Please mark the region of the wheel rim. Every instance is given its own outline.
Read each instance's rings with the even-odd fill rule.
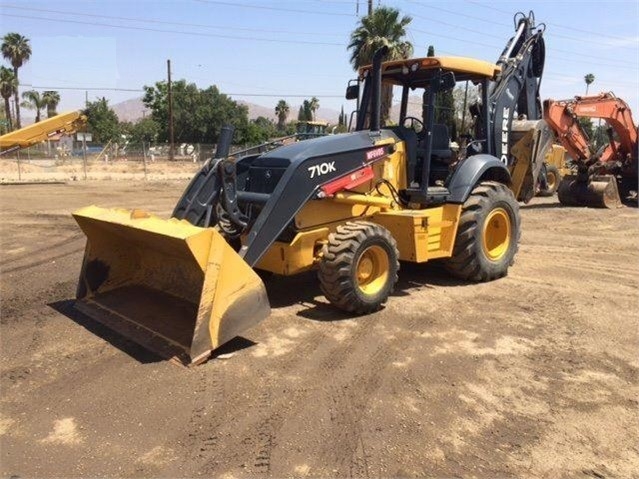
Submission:
[[[357,263],[355,271],[358,288],[364,293],[368,295],[372,295],[376,294],[383,289],[387,281],[389,274],[390,264],[388,256],[386,252],[382,247],[375,245],[367,248],[360,256]]]
[[[485,221],[483,231],[483,249],[486,255],[490,260],[497,261],[503,258],[506,254],[510,245],[511,239],[511,227],[510,218],[506,210],[502,208],[496,208],[490,212]]]
[[[557,182],[557,179],[555,173],[551,171],[547,172],[547,185],[549,190],[553,190],[554,189]]]

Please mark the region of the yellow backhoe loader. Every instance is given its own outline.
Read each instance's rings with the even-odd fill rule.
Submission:
[[[399,261],[422,263],[437,259],[443,261],[451,274],[469,281],[491,281],[505,276],[517,253],[520,230],[519,199],[531,199],[550,135],[540,119],[539,82],[543,60],[543,30],[536,28],[532,15],[516,17],[516,32],[496,64],[468,58],[434,57],[382,62],[387,48],[377,50],[372,65],[359,70],[361,82],[348,88],[347,98],[358,98],[357,126],[354,132],[311,139],[236,160],[228,157],[233,131],[229,126],[221,131],[217,153],[191,181],[168,221],[139,210],[113,210],[90,206],[73,214],[88,239],[75,304],[85,314],[160,353],[192,365],[204,361],[214,349],[270,315],[266,291],[256,269],[288,276],[315,269],[322,292],[333,305],[357,316],[381,309],[398,281]],[[436,96],[466,80],[481,85],[482,97],[477,106],[475,137],[461,158],[453,158],[446,127],[433,121]],[[386,127],[381,124],[380,111],[382,83],[402,88],[400,126]],[[425,119],[406,116],[409,91],[424,89],[429,100]],[[512,126],[517,111],[531,119]]]

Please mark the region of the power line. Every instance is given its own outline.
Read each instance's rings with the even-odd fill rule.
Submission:
[[[156,29],[132,26],[106,24],[102,23],[88,23],[93,25],[113,28],[128,29],[166,33],[207,36],[232,39],[288,43],[300,43],[335,46],[345,46],[345,44],[338,43],[297,40],[283,40],[268,38],[240,37],[227,35]],[[232,28],[236,30],[292,34],[307,34],[299,32],[228,27],[221,27],[210,25],[194,24],[178,22],[168,22],[150,19],[141,19],[129,17],[107,16],[43,9],[28,9],[42,12],[89,17],[98,17],[139,22],[185,26],[191,26],[203,28]],[[410,28],[413,31],[461,42],[471,43],[492,48],[500,48],[495,45],[429,32],[415,28]],[[26,18],[44,21],[56,21],[70,23],[86,24],[86,22],[64,19],[54,19],[6,14],[4,16],[12,16],[20,18]],[[565,53],[572,56],[579,56],[587,58],[608,60],[607,58],[553,48],[555,52]],[[588,62],[592,64],[630,69],[634,69],[624,62],[617,63]],[[460,27],[440,20],[436,20],[411,12],[406,12],[410,15],[452,27]],[[496,38],[496,35],[487,35],[483,32],[464,27],[464,30]],[[468,15],[461,15],[470,18],[487,22],[496,26],[495,22]],[[7,5],[6,8],[25,9],[27,8]],[[446,12],[450,10],[433,7]],[[229,2],[216,2],[224,5]],[[329,34],[333,37],[341,34]]]
[[[471,32],[479,34],[485,37],[498,38],[502,38],[496,35],[491,35],[481,31],[468,28],[438,20],[417,14],[407,12],[408,14],[417,18],[421,18],[433,22],[455,28],[463,28],[463,32]],[[565,53],[572,56],[578,56],[593,59],[609,60],[609,58],[600,56],[595,56],[590,54],[580,53],[554,48],[552,48],[553,51],[558,52]],[[468,40],[464,40],[454,37],[439,35],[443,37],[459,41],[471,43],[478,45],[494,47],[497,48],[496,46]],[[627,62],[611,63],[609,61],[608,66],[616,66],[628,69]],[[408,27],[415,31],[432,35],[438,35],[413,28]],[[560,34],[548,32],[548,34],[553,36],[562,37]],[[491,21],[489,21],[495,26],[504,26]],[[577,40],[584,42],[584,40],[575,38]],[[602,65],[599,61],[597,65]],[[478,17],[474,17],[472,18],[479,19]],[[573,37],[564,37],[567,38],[573,38]],[[591,64],[595,64],[593,61]]]
[[[192,32],[172,30],[166,30],[153,28],[134,26],[115,25],[111,24],[94,22],[88,22],[75,20],[46,18],[29,16],[3,13],[2,16],[52,22],[60,22],[85,25],[98,26],[113,28],[144,31],[160,33],[180,34],[185,35],[209,37],[232,39],[237,40],[258,41],[278,43],[315,45],[332,46],[339,46],[343,47],[347,45],[343,43],[320,42],[301,40],[288,40],[267,38],[251,37],[243,37],[228,35],[199,32]]]
[[[143,92],[146,90],[140,89],[104,87],[75,87],[53,86],[41,86],[35,85],[21,84],[18,86],[25,88],[29,88],[41,90],[62,90],[85,91],[110,91],[133,92]],[[252,93],[230,92],[220,92],[226,95],[231,96],[260,97],[272,97],[307,98],[313,97],[322,98],[343,98],[345,95],[317,94],[301,94],[275,93],[271,94],[263,93]]]
[[[317,15],[341,16],[350,17],[356,16],[355,14],[320,11],[315,11],[296,9],[277,7],[262,5],[246,4],[213,0],[195,0],[202,3],[211,4],[223,5],[235,7],[246,8],[280,11],[295,13],[301,13]]]
[[[628,39],[621,37],[615,36],[607,34],[601,31],[591,31],[569,26],[566,26],[554,23],[544,22],[548,25],[551,25],[555,27],[587,34],[591,35],[595,35],[605,37],[616,40],[620,40],[624,41]],[[467,3],[474,4],[481,7],[486,8],[503,13],[512,13],[481,2],[470,0],[465,0]]]
[[[63,90],[86,91],[111,91],[134,92],[143,92],[146,90],[140,89],[128,88],[106,87],[79,87],[57,86],[41,86],[29,84],[21,84],[18,86],[25,88],[48,90]]]
[[[144,23],[167,25],[172,25],[184,27],[211,28],[219,29],[266,33],[276,33],[300,35],[311,35],[336,36],[343,37],[345,34],[319,32],[278,30],[260,29],[247,28],[205,24],[188,23],[180,22],[171,22],[146,18],[147,19],[140,18],[116,16],[91,14],[67,11],[34,8],[32,7],[24,7],[13,5],[4,5],[1,7],[5,8],[35,12],[47,13],[105,19],[130,21]]]
[[[592,62],[571,58],[574,56],[584,56],[587,58],[605,58],[603,57],[594,57],[590,55],[579,54],[575,54],[563,50],[547,47],[547,52],[556,51],[554,52],[568,53],[571,57],[561,57],[561,61],[573,62],[577,62],[585,64],[627,69],[637,70],[637,66],[629,65],[627,62],[618,64],[596,61],[598,62]],[[497,49],[502,48],[497,45],[474,41],[462,39],[453,36],[436,33],[414,28],[409,27],[410,31],[421,33],[432,36],[444,38],[464,43],[471,43],[474,45],[484,46]]]
[[[441,11],[450,14],[467,18],[496,26],[506,26],[503,24],[499,24],[492,20],[458,12],[434,6],[430,4],[419,3],[419,5],[428,8]],[[601,44],[598,41],[574,37],[553,32],[552,34],[557,37],[574,40],[584,43]],[[602,35],[598,32],[589,32],[585,30],[581,30],[552,23],[542,22],[547,25],[551,25],[554,27],[561,28],[583,32],[592,35],[605,36],[607,35]],[[503,10],[481,3],[465,0],[469,3],[473,3],[481,7],[489,8],[498,12],[512,15],[512,12]],[[407,12],[411,15],[428,20],[432,22],[445,23],[428,17]],[[608,37],[617,40],[628,40],[620,37],[615,37],[608,35]],[[418,3],[413,0],[405,0],[411,3]],[[629,46],[623,46],[619,48],[634,48]],[[478,33],[485,35],[482,31]]]

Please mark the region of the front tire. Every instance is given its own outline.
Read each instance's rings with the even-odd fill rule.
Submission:
[[[546,176],[547,188],[539,190],[538,196],[545,197],[549,197],[554,195],[557,191],[559,185],[561,181],[561,174],[559,170],[556,166],[552,165],[546,165]]]
[[[520,234],[520,225],[519,206],[512,192],[506,185],[497,182],[487,181],[476,186],[462,208],[452,257],[446,261],[446,268],[455,276],[465,280],[481,282],[489,281],[506,276],[508,269],[514,262],[514,257],[517,251]]]
[[[328,242],[323,248],[318,276],[323,293],[334,306],[351,313],[366,314],[379,310],[391,294],[398,279],[399,266],[397,245],[391,234],[386,228],[371,222],[358,221],[346,223],[337,227],[336,232],[329,235]]]

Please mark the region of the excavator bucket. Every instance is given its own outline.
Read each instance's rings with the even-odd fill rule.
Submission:
[[[90,206],[73,213],[74,217],[88,239],[77,291],[76,308],[88,316],[164,357],[175,358],[188,365],[204,362],[214,349],[266,318],[271,313],[264,285],[252,268],[232,249],[215,229],[196,227],[183,220],[165,220],[140,210],[106,209]]]
[[[604,208],[615,208],[620,206],[621,202],[618,190],[616,177],[609,175],[594,176],[589,182],[578,180],[576,175],[567,175],[563,179],[559,186],[557,194],[561,204],[567,206],[582,206]]]

